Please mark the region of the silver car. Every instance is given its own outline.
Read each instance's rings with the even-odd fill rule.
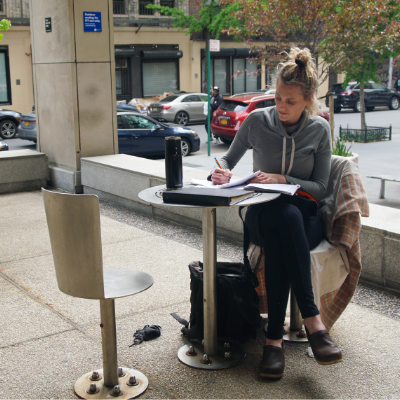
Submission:
[[[151,104],[148,108],[148,116],[159,121],[174,122],[178,124],[185,125],[190,122],[205,122],[204,103],[208,101],[208,97],[207,94],[201,93],[188,93],[184,94],[177,94],[171,95],[155,103]]]
[[[35,142],[36,144],[37,140],[36,117],[35,112],[33,111],[27,114],[23,114],[21,118],[21,122],[19,126],[18,127],[17,138],[25,140],[29,140]]]

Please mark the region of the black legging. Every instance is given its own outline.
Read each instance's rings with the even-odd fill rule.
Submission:
[[[321,241],[323,237],[323,230],[321,221],[316,217],[304,217],[298,208],[294,205],[283,202],[278,199],[249,209],[246,215],[246,224],[249,228],[252,243],[263,246],[265,257],[265,280],[267,293],[268,311],[268,325],[266,335],[267,339],[278,340],[282,338],[289,293],[291,284],[303,319],[318,315],[319,311],[315,304],[311,281],[310,258],[310,250],[316,247]],[[257,225],[259,230],[259,237],[257,233]]]

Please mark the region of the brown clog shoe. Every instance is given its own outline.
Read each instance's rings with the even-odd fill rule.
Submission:
[[[342,360],[342,354],[341,352],[330,337],[328,331],[324,330],[318,331],[310,335],[306,327],[307,337],[315,358],[318,363],[324,365],[328,365],[341,362]]]
[[[263,355],[260,366],[260,373],[261,377],[274,378],[281,378],[283,375],[285,365],[284,352],[283,348],[275,346],[269,345],[265,345],[263,349]]]

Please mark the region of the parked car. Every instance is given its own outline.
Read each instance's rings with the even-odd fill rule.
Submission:
[[[15,111],[0,109],[0,137],[4,139],[11,139],[15,137],[17,132],[17,128],[21,120],[21,114]]]
[[[234,138],[241,125],[250,112],[256,109],[268,107],[275,105],[275,95],[245,94],[240,95],[235,95],[225,99],[218,109],[214,111],[211,123],[211,130],[215,137],[220,139],[225,143],[230,143]]]
[[[161,156],[165,155],[165,137],[170,136],[181,136],[182,156],[184,157],[200,149],[200,139],[194,130],[177,125],[162,123],[144,115],[132,112],[117,112],[119,152],[125,154],[143,157],[152,156]]]
[[[8,144],[4,141],[0,140],[0,151],[5,151],[9,150],[9,148]]]
[[[135,105],[127,104],[123,104],[117,103],[117,107],[116,105],[117,111],[128,111],[137,112],[141,113],[141,109],[140,111]]]
[[[386,88],[380,84],[371,81],[364,85],[364,91],[365,107],[367,111],[372,111],[377,106],[387,106],[392,110],[397,110],[400,105],[400,93],[394,90]],[[351,108],[356,112],[361,112],[360,97],[360,85],[356,82],[351,82],[344,88],[342,84],[333,84],[326,95],[326,105],[329,106],[329,98],[328,93],[333,91],[334,103],[334,110],[336,113],[340,112],[342,108]]]
[[[207,94],[201,93],[188,93],[186,94],[173,94],[155,103],[150,104],[148,107],[148,116],[159,121],[172,122],[183,125],[186,125],[190,122],[205,122],[206,117],[204,114],[203,103],[209,100]]]
[[[21,117],[21,121],[18,127],[17,132],[17,138],[25,140],[29,140],[35,142],[36,144],[37,140],[36,117],[35,112],[33,111],[27,114],[23,114]]]
[[[200,140],[197,134],[194,130],[179,125],[162,123],[154,120],[147,116],[134,111],[119,111],[117,115],[119,150],[120,153],[144,157],[149,156],[161,156],[165,154],[165,147],[164,140],[166,136],[180,136],[182,145],[182,156],[186,156],[192,152],[198,151],[200,147]],[[18,138],[29,140],[36,142],[36,115],[32,112],[22,116],[22,121],[18,129]]]

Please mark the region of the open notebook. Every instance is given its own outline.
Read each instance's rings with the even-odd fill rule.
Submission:
[[[261,192],[268,192],[281,193],[290,195],[294,195],[301,185],[285,184],[266,184],[252,183],[247,185],[246,183],[257,175],[260,171],[251,174],[244,178],[233,180],[229,183],[221,185],[215,185],[210,181],[206,180],[202,180],[192,179],[191,184],[206,188],[222,189],[231,188],[238,189]]]

